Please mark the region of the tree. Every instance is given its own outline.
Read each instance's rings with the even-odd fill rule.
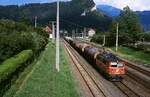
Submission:
[[[23,16],[20,20],[19,22],[20,22],[26,25],[31,25],[32,24],[31,20],[27,17]]]
[[[6,59],[18,53],[23,50],[28,49],[32,49],[34,54],[36,55],[36,54],[40,53],[41,50],[44,49],[44,48],[48,41],[48,34],[44,33],[41,28],[34,29],[33,27],[29,25],[25,25],[24,22],[16,22],[8,20],[0,20],[0,63],[4,61]]]
[[[121,10],[121,12],[117,20],[118,20],[119,24],[119,33],[125,35],[129,35],[127,36],[122,36],[125,37],[132,38],[130,39],[129,40],[132,40],[133,44],[134,43],[139,40],[140,40],[140,37],[138,36],[142,31],[139,20],[139,18],[136,13],[131,10],[130,9],[128,6],[124,8],[122,12]],[[126,42],[130,42],[132,41],[128,41],[128,40],[128,38]]]

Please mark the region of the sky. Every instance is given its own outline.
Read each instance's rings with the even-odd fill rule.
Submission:
[[[135,11],[139,11],[150,10],[150,0],[95,0],[93,1],[97,4],[95,5],[103,4],[110,5],[121,9],[126,6],[128,5],[131,9]],[[58,1],[56,0],[0,0],[0,5],[13,5],[11,4],[15,5],[13,4],[17,5],[20,5],[28,3],[44,3]],[[69,0],[58,0],[61,1],[71,1]]]
[[[95,0],[93,1],[97,4],[95,5],[104,4],[109,5],[122,9],[124,8],[122,7],[129,6],[132,10],[137,11],[150,10],[150,0]]]

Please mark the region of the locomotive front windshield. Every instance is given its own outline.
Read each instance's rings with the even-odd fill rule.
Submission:
[[[117,63],[115,62],[111,62],[110,66],[111,64],[111,67],[117,67]]]
[[[119,67],[123,67],[125,66],[121,63],[118,63],[117,66]]]
[[[122,63],[112,62],[111,61],[111,65],[110,63],[111,67],[119,67],[120,68],[124,66]]]

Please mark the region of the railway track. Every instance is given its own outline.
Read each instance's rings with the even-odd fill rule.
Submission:
[[[113,82],[113,84],[117,87],[128,97],[140,97],[140,95],[139,95],[128,87],[129,86],[125,86],[127,85],[121,82]]]
[[[131,72],[127,71],[126,74],[128,76],[139,83],[144,86],[148,89],[150,89],[150,81],[146,79],[142,79],[142,77],[138,78],[140,77],[137,75],[132,74]]]
[[[80,61],[75,54],[76,53],[72,53],[74,52],[70,46],[71,45],[68,45],[65,41],[65,47],[69,55],[77,69],[80,74],[84,80],[90,91],[92,95],[92,97],[107,97],[102,89],[101,89],[96,81],[96,79],[94,79],[92,75],[82,66]]]
[[[121,60],[127,63],[127,66],[136,70],[149,77],[150,77],[150,71],[148,71],[144,69],[137,66],[136,65],[135,63],[130,62],[127,60],[120,58]]]

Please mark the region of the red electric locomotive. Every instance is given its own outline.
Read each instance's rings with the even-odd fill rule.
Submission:
[[[105,74],[106,72],[107,77],[111,80],[114,81],[112,80],[116,81],[120,81],[123,77],[123,76],[125,73],[125,63],[121,61],[115,56],[113,54],[109,53],[101,52],[103,53],[98,54],[95,60],[96,60],[96,63],[97,67],[98,67],[103,70]]]

